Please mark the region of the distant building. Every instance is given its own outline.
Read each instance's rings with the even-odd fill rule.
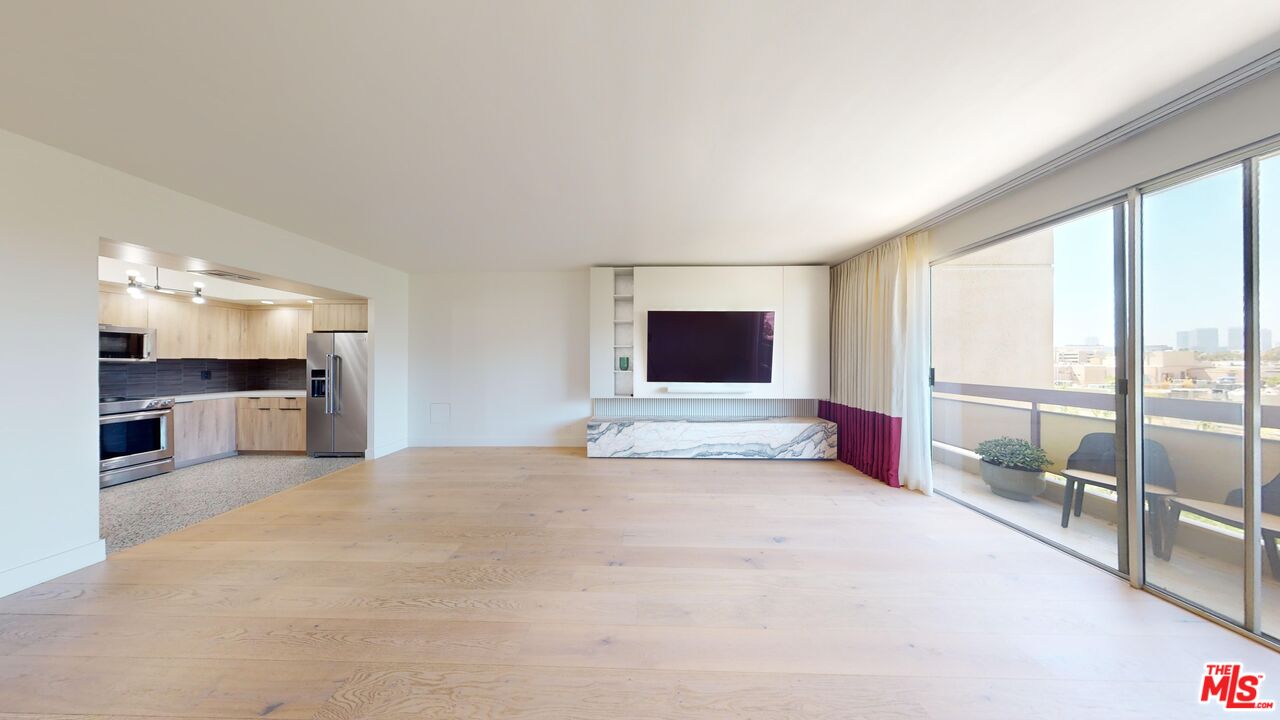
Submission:
[[[1244,329],[1241,327],[1232,327],[1228,329],[1228,340],[1227,349],[1238,351],[1243,351],[1244,347]],[[1260,332],[1260,352],[1265,352],[1272,349],[1272,331],[1263,327]]]
[[[1175,351],[1158,351],[1144,353],[1144,374],[1146,382],[1156,384],[1190,382],[1211,382],[1211,376],[1208,370],[1213,364],[1196,359],[1196,350],[1177,350]]]
[[[1095,344],[1090,345],[1070,345],[1055,348],[1055,364],[1062,365],[1093,364],[1107,364],[1107,359],[1113,355],[1111,348]]]
[[[1220,350],[1219,330],[1215,328],[1197,328],[1193,330],[1176,332],[1176,338],[1178,349],[1183,350],[1191,350],[1199,352],[1216,352]]]
[[[1060,364],[1055,366],[1055,383],[1062,385],[1081,387],[1097,387],[1109,385],[1114,383],[1114,370],[1112,366],[1097,364]]]

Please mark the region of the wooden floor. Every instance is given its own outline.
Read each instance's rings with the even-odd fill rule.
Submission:
[[[1204,662],[1237,661],[1277,679],[1264,681],[1262,697],[1280,700],[1280,656],[946,500],[888,488],[836,463],[586,459],[580,450],[413,450],[353,467],[112,556],[108,561],[0,601],[0,717],[453,718],[650,720],[724,718],[1164,718],[1218,716],[1197,703]]]

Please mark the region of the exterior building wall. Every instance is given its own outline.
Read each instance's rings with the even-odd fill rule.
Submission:
[[[1053,230],[1044,230],[972,253],[933,267],[933,363],[938,381],[1051,389],[1054,383]]]

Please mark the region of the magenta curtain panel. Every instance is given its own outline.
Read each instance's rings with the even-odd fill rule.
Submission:
[[[927,232],[890,240],[832,269],[832,388],[830,401],[820,402],[819,415],[838,424],[840,460],[893,487],[906,487],[928,494],[932,493],[929,369],[929,257]]]

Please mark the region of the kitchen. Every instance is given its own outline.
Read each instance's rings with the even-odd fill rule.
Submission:
[[[259,275],[204,268],[188,272],[193,263],[183,260],[170,263],[185,269],[150,266],[110,257],[99,258],[99,382],[101,526],[111,552],[163,534],[349,465],[363,457],[367,446],[368,309],[366,300],[311,287],[307,293],[272,287]]]

